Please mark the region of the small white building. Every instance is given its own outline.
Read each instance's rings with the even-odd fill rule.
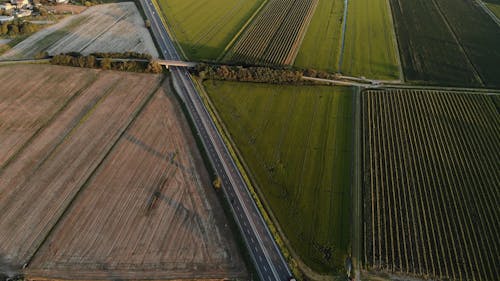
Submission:
[[[14,20],[14,17],[12,16],[0,16],[0,23],[2,23],[12,21]]]
[[[66,4],[70,1],[68,0],[56,0],[54,1],[58,4]]]

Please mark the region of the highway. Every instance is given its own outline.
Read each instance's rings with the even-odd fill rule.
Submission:
[[[236,222],[239,228],[260,279],[264,281],[279,280],[283,281],[291,279],[291,272],[272,236],[253,199],[241,175],[206,108],[187,70],[183,67],[171,66],[170,69],[175,89],[186,106],[210,160],[222,182],[222,189],[229,201]],[[139,0],[147,17],[151,23],[151,30],[159,46],[161,54],[166,60],[181,61],[181,59],[153,3],[149,0]]]

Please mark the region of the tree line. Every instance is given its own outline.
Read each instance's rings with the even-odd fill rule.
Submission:
[[[199,77],[203,80],[222,80],[229,81],[252,82],[261,83],[284,84],[315,84],[311,81],[303,80],[302,77],[304,76],[327,79],[336,79],[338,75],[312,69],[298,69],[283,67],[236,66],[226,65],[218,65],[201,63],[191,70],[191,73]]]
[[[155,73],[162,73],[162,67],[157,62],[153,60],[149,54],[144,54],[132,52],[120,53],[95,53],[88,55],[83,55],[77,52],[70,52],[72,53],[61,54],[53,56],[50,62],[55,65],[61,65],[88,68],[99,68],[105,70],[112,70],[132,72]],[[131,59],[128,61],[113,61],[113,59]],[[135,61],[135,59],[147,60],[145,61]]]
[[[10,22],[5,22],[0,24],[0,36],[13,36],[30,34],[36,32],[40,28],[36,25],[29,22],[24,21],[12,21]]]

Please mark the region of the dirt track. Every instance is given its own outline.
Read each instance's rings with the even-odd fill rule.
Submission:
[[[228,229],[224,227],[225,219],[211,188],[206,173],[196,167],[200,160],[188,129],[168,88],[168,81],[160,85],[160,76],[86,70],[86,75],[95,76],[96,80],[84,90],[76,94],[65,108],[27,144],[5,168],[0,175],[0,272],[3,264],[20,271],[22,265],[28,263],[28,267],[24,271],[28,277],[98,279],[122,279],[221,278],[246,276],[245,270]],[[51,66],[22,66],[33,71],[53,72],[53,77],[61,77],[79,69]],[[25,96],[25,102],[38,95],[34,93]]]

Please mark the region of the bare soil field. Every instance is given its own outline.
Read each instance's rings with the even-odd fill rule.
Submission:
[[[96,78],[95,73],[89,71],[77,69],[73,70],[71,75],[64,75],[63,68],[42,68],[46,71],[36,71],[25,66],[13,66],[11,67],[0,67],[0,83],[1,87],[0,98],[0,171],[12,156],[16,154],[30,138],[34,136],[58,111],[62,109],[73,96]],[[38,66],[35,66],[36,69],[42,69]],[[31,91],[34,89],[39,89],[36,91]]]
[[[96,77],[94,82],[75,94],[71,100],[0,172],[0,274],[5,268],[22,273],[31,278],[84,279],[134,279],[219,278],[246,276],[245,269],[229,230],[223,227],[225,218],[210,187],[208,176],[194,163],[200,163],[193,140],[168,88],[168,81],[161,84],[162,76],[85,70]],[[59,80],[80,69],[52,66],[23,66],[35,72],[41,72],[40,67],[59,72]],[[24,95],[27,101],[37,94],[12,91],[11,95]]]
[[[59,5],[50,6],[46,6],[47,8],[47,10],[52,11],[57,14],[69,13],[78,14],[79,14],[86,10],[88,8],[85,6],[76,5],[68,4],[57,4]]]
[[[133,2],[116,3],[94,6],[77,15],[71,16],[62,20],[58,23],[36,33],[26,39],[4,54],[0,59],[11,59],[30,58],[41,52],[47,52],[51,55],[70,52],[79,52],[85,55],[95,52],[122,52],[131,51],[150,54],[155,58],[159,57],[149,32],[137,8]]]

